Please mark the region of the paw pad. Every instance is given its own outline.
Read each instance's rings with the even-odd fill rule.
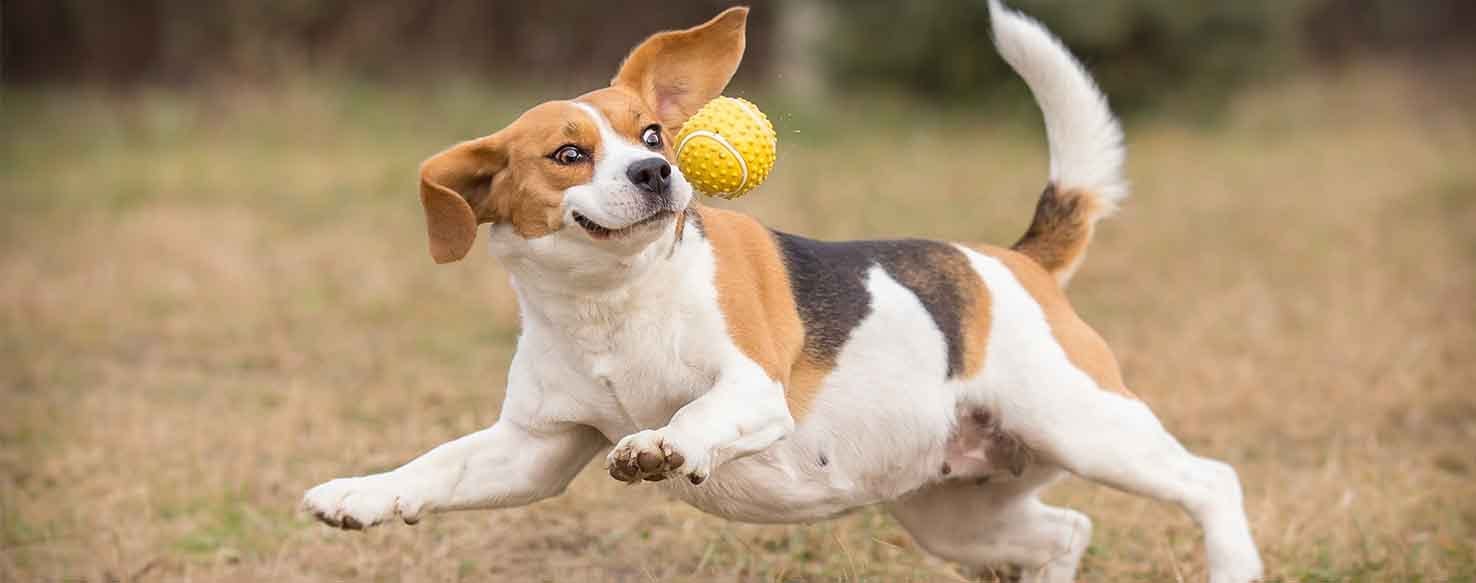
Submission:
[[[612,478],[627,483],[637,483],[641,481],[655,482],[664,480],[683,471],[687,461],[685,456],[673,448],[670,443],[658,435],[644,432],[625,438],[608,457],[608,470]],[[692,484],[700,484],[706,477],[689,470],[687,476]]]

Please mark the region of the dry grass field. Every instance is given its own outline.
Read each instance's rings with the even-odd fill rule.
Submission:
[[[294,512],[303,490],[331,477],[382,470],[495,419],[517,327],[517,309],[500,267],[483,253],[455,266],[434,267],[426,254],[413,174],[418,161],[453,141],[494,130],[533,99],[490,99],[487,90],[455,84],[425,93],[305,86],[275,92],[174,95],[5,94],[0,124],[0,581],[903,581],[996,580],[926,557],[885,513],[873,508],[807,527],[741,525],[709,517],[644,488],[619,485],[593,463],[564,496],[521,509],[436,516],[416,525],[348,534],[319,526]],[[1075,304],[1118,351],[1131,386],[1193,450],[1236,464],[1244,480],[1252,523],[1274,579],[1292,581],[1473,581],[1476,573],[1476,115],[1437,89],[1412,85],[1396,72],[1376,70],[1265,88],[1239,99],[1224,121],[1198,125],[1143,118],[1129,128],[1133,200],[1107,224],[1070,292]],[[769,108],[782,128],[780,165],[769,185],[735,205],[778,227],[828,238],[906,235],[1009,243],[1023,229],[1045,176],[1044,142],[1034,111],[980,116],[889,112],[869,119],[860,105],[821,118]],[[1177,510],[1071,479],[1049,497],[1093,516],[1097,533],[1080,577],[1085,581],[1197,581],[1205,575],[1198,530]]]

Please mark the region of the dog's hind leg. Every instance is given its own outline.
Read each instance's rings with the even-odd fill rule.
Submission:
[[[1037,498],[1037,491],[1061,473],[1059,469],[1037,464],[1028,468],[1022,476],[981,483],[974,479],[961,479],[940,483],[904,497],[890,505],[891,512],[923,548],[935,555],[984,572],[1005,565],[1014,565],[1022,570],[1022,581],[1052,583],[1073,581],[1080,560],[1090,541],[1093,524],[1086,516],[1076,511],[1046,505]]]
[[[989,288],[993,321],[981,382],[968,398],[997,417],[1000,430],[1024,443],[1036,459],[1055,464],[1079,476],[1133,493],[1178,504],[1196,520],[1204,532],[1211,583],[1244,583],[1260,576],[1263,569],[1245,517],[1240,481],[1230,465],[1192,455],[1163,427],[1155,415],[1123,385],[1113,357],[1100,337],[1073,313],[1057,286],[1035,265],[1009,252],[974,253],[974,265]]]
[[[1234,469],[1225,463],[1192,455],[1167,431],[1144,403],[1099,389],[1084,375],[1062,375],[1075,386],[1021,391],[1042,401],[1027,405],[1038,411],[1048,403],[1050,420],[1019,425],[1012,429],[1042,458],[1051,460],[1075,474],[1132,493],[1174,503],[1185,509],[1203,530],[1211,583],[1244,583],[1260,577],[1263,568],[1244,513],[1240,481]],[[1009,414],[1006,410],[1003,421],[1009,426]]]

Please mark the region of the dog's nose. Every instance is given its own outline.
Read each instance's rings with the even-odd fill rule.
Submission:
[[[654,194],[666,194],[669,188],[671,175],[671,166],[663,158],[648,158],[632,163],[627,170],[627,176],[631,182],[646,192]]]

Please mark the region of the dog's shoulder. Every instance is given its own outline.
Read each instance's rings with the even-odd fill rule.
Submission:
[[[770,378],[784,385],[791,410],[797,417],[809,400],[794,389],[792,373],[804,342],[805,334],[784,257],[772,232],[753,217],[737,212],[703,206],[695,209],[690,221],[711,250],[715,265],[713,282],[728,334],[735,345],[766,372]]]

